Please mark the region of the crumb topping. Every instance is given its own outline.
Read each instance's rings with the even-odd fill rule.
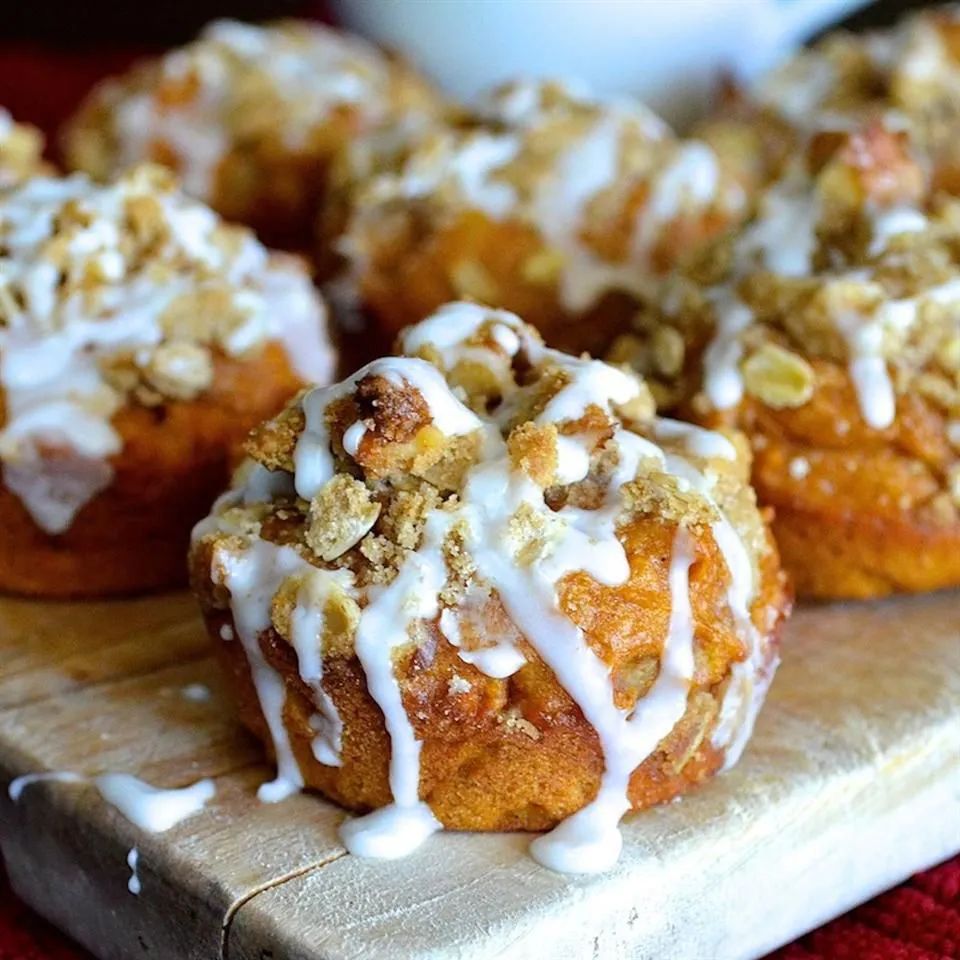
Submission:
[[[42,135],[36,128],[14,122],[10,114],[0,107],[0,189],[8,188],[43,170],[44,166],[42,156],[44,144]]]
[[[106,175],[148,158],[177,168],[188,193],[211,201],[218,163],[232,150],[256,150],[272,144],[273,151],[308,152],[324,149],[324,125],[332,118],[347,114],[358,131],[395,121],[415,122],[430,98],[399,66],[365,41],[311,22],[289,20],[260,27],[231,20],[219,20],[207,26],[195,41],[135,70],[131,75],[101,83],[91,102],[91,117],[107,126],[108,144],[100,130],[91,138],[81,125],[70,134],[70,147],[79,166]]]
[[[534,650],[596,728],[607,763],[600,798],[580,813],[591,822],[585,832],[612,851],[630,774],[685,713],[694,664],[688,576],[695,554],[692,534],[711,536],[729,574],[727,603],[747,657],[734,667],[714,731],[714,743],[734,762],[747,736],[771,654],[750,614],[768,541],[746,479],[745,448],[722,435],[654,416],[647,389],[632,372],[584,357],[577,358],[545,348],[535,331],[511,314],[464,302],[450,304],[400,336],[400,356],[373,362],[340,385],[309,391],[254,437],[248,449],[253,461],[195,533],[194,550],[214,581],[209,603],[230,609],[256,678],[267,671],[257,636],[276,622],[265,603],[288,579],[322,571],[354,600],[360,612],[349,639],[366,676],[368,689],[383,712],[393,749],[390,781],[394,799],[388,818],[419,836],[436,827],[418,795],[418,741],[404,708],[394,662],[432,623],[464,662],[493,678],[506,678],[522,668]],[[656,680],[615,694],[610,667],[560,605],[566,579],[582,574],[605,586],[621,585],[630,575],[630,561],[620,535],[625,524],[641,516],[675,530],[669,578],[673,610]],[[257,685],[278,756],[278,781],[297,777],[271,680]],[[300,623],[323,607],[314,600],[289,618]]]
[[[702,388],[698,403],[715,410],[735,408],[745,393],[775,410],[802,406],[810,400],[816,384],[816,358],[847,364],[866,424],[880,430],[893,423],[898,396],[921,389],[951,418],[960,413],[960,369],[954,357],[960,329],[960,206],[933,191],[922,163],[903,134],[876,123],[832,141],[830,157],[812,172],[802,160],[761,196],[757,214],[743,229],[726,237],[665,284],[654,308],[637,315],[637,336],[621,339],[611,355],[633,363],[658,383],[659,399],[670,404]],[[702,357],[702,382],[690,382],[691,362]]]
[[[247,230],[225,225],[212,211],[183,197],[165,170],[138,167],[110,186],[96,186],[83,176],[33,178],[0,196],[0,385],[3,389],[5,416],[0,436],[0,452],[5,478],[45,530],[60,533],[111,473],[97,472],[97,482],[59,491],[39,480],[48,461],[57,451],[101,465],[120,449],[120,438],[110,418],[127,402],[155,406],[170,400],[191,400],[211,387],[215,354],[242,357],[273,341],[288,343],[291,363],[305,380],[325,380],[332,370],[332,354],[325,337],[325,313],[306,272],[294,258],[271,255]]]
[[[600,101],[556,82],[509,84],[493,91],[479,106],[473,124],[463,130],[445,130],[430,137],[410,155],[401,171],[374,177],[359,197],[341,249],[359,276],[391,217],[411,210],[438,228],[471,211],[497,221],[514,220],[535,228],[543,246],[524,266],[524,277],[531,282],[556,287],[562,305],[574,312],[586,310],[610,289],[640,295],[648,290],[651,274],[659,274],[678,259],[692,240],[715,233],[744,212],[744,194],[738,185],[726,176],[712,150],[701,142],[676,140],[665,124],[643,106],[625,101]],[[489,302],[497,298],[481,265],[468,261],[456,267],[454,281],[461,293]]]

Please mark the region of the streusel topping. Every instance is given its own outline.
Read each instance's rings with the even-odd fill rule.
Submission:
[[[294,258],[270,254],[247,230],[226,225],[206,207],[182,197],[167,171],[141,166],[110,186],[96,186],[83,176],[34,178],[0,196],[0,376],[5,408],[0,447],[6,485],[19,495],[38,523],[51,534],[67,529],[77,510],[111,480],[108,458],[120,451],[121,440],[110,419],[126,403],[156,404],[197,397],[211,385],[215,354],[241,357],[273,340],[287,344],[291,365],[307,381],[324,381],[332,371],[332,353],[326,337],[325,312],[304,268]],[[84,461],[83,483],[64,469],[60,484],[50,458]]]
[[[27,125],[16,123],[7,111],[0,107],[0,189],[8,188],[41,171],[44,165],[42,160],[43,146],[43,138],[39,130]]]
[[[672,404],[702,390],[695,402],[717,411],[736,407],[745,392],[773,408],[800,407],[810,399],[816,383],[812,360],[821,358],[846,364],[858,394],[863,420],[879,430],[893,423],[898,395],[917,390],[956,420],[960,412],[960,211],[955,201],[937,196],[906,135],[875,122],[832,143],[828,161],[817,169],[815,150],[763,194],[756,217],[743,229],[723,239],[663,287],[657,307],[637,316],[638,337],[624,337],[610,356],[631,361],[653,379],[661,401]]]
[[[412,153],[401,172],[375,177],[360,197],[341,249],[360,276],[381,224],[395,210],[410,207],[439,227],[472,210],[496,221],[516,220],[535,228],[545,248],[525,267],[525,276],[548,285],[555,284],[562,304],[573,312],[586,310],[610,289],[639,294],[649,289],[650,278],[673,263],[691,229],[710,234],[741,215],[745,201],[740,187],[725,175],[711,149],[701,142],[676,140],[662,121],[641,105],[626,101],[601,101],[556,82],[509,84],[494,91],[478,108],[475,123],[470,129],[438,132]],[[482,292],[482,282],[462,277],[457,287]]]
[[[424,93],[398,76],[389,58],[362,40],[314,23],[291,20],[261,27],[222,19],[208,25],[195,41],[171,52],[125,77],[103,83],[95,97],[110,119],[111,129],[102,132],[111,157],[78,158],[86,169],[115,172],[144,159],[162,160],[177,169],[187,193],[212,202],[215,170],[228,151],[276,141],[283,150],[310,152],[312,140],[323,137],[323,125],[339,111],[351,111],[358,129],[367,129],[404,115],[412,117],[426,107]],[[154,156],[157,143],[171,155],[167,158]],[[79,149],[94,149],[95,144],[77,141]]]
[[[419,745],[403,705],[393,664],[396,652],[418,642],[424,621],[434,621],[461,658],[492,677],[507,678],[524,665],[531,647],[554,673],[598,733],[607,768],[597,799],[534,846],[536,857],[560,870],[602,869],[616,858],[629,776],[684,713],[692,676],[693,627],[689,612],[688,571],[693,560],[692,535],[712,537],[727,568],[729,610],[746,654],[732,672],[712,740],[733,763],[747,738],[771,654],[750,616],[767,539],[746,480],[749,464],[732,438],[656,417],[647,387],[627,370],[549,350],[514,314],[454,302],[402,335],[402,356],[372,362],[343,383],[310,391],[253,436],[248,449],[253,461],[195,533],[195,551],[209,559],[213,584],[206,603],[231,611],[252,670],[278,758],[278,779],[263,789],[270,799],[303,785],[282,721],[282,687],[259,649],[258,634],[272,626],[299,652],[318,636],[356,652],[392,739],[391,807],[343,828],[350,849],[374,855],[413,847],[438,826],[418,794]],[[608,665],[562,608],[560,596],[566,577],[584,574],[610,587],[627,581],[630,562],[619,535],[622,525],[641,516],[676,528],[670,580],[674,608],[656,682],[643,695],[616,687]],[[339,763],[339,721],[333,704],[318,695],[315,754],[323,763]],[[478,628],[487,609],[503,604],[511,628],[490,633]],[[322,612],[332,604],[349,634],[338,639],[324,633]],[[322,668],[313,654],[300,675],[318,691]]]

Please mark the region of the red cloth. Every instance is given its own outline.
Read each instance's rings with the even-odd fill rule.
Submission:
[[[859,907],[771,956],[768,960],[960,960],[960,856]],[[0,49],[0,104],[10,109],[16,119],[34,122],[51,135],[98,77],[125,67],[132,57],[130,51],[95,51],[53,54],[26,46]],[[89,955],[73,945],[15,899],[5,882],[0,880],[0,960],[90,960]]]
[[[960,860],[959,856],[937,867],[917,875],[900,887],[886,893],[771,955],[767,960],[960,960]],[[92,960],[89,954],[77,947],[17,901],[4,881],[0,894],[0,960]]]

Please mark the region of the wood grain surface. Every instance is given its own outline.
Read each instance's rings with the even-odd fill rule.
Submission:
[[[207,775],[216,779],[217,795],[204,811],[164,834],[144,834],[82,784],[42,782],[27,787],[18,803],[0,798],[0,841],[14,887],[21,897],[105,960],[151,957],[155,960],[340,960],[662,958],[673,960],[732,960],[757,956],[960,848],[960,592],[866,604],[800,609],[786,633],[783,665],[741,766],[685,800],[626,820],[624,856],[615,871],[598,878],[569,878],[541,869],[527,857],[524,835],[440,835],[406,861],[379,864],[347,856],[336,838],[341,811],[307,794],[271,806],[258,803],[254,790],[269,774],[256,743],[238,728],[190,599],[181,595],[83,606],[0,600],[0,778],[40,771],[131,772],[161,787],[183,786]],[[140,897],[127,890],[127,851],[139,849]],[[208,701],[185,697],[185,686],[201,683],[211,690]]]

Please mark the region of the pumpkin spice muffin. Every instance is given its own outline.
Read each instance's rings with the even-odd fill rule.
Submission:
[[[68,164],[99,179],[108,179],[135,162],[147,160],[168,165],[178,173],[188,194],[204,201],[227,218],[252,226],[268,244],[306,249],[312,241],[315,220],[331,162],[346,145],[373,132],[389,131],[396,142],[415,137],[440,111],[439,97],[409,68],[361,40],[316,24],[291,20],[260,27],[227,20],[211,23],[196,41],[98,86],[69,126],[63,143]]]
[[[373,178],[359,197],[339,249],[347,259],[361,308],[373,316],[373,325],[389,338],[406,325],[420,320],[444,302],[462,296],[516,311],[540,330],[549,344],[573,351],[601,349],[622,328],[653,281],[682,256],[745,214],[741,185],[725,175],[712,151],[701,142],[676,140],[664,123],[636,102],[601,102],[554,82],[511,84],[494,91],[468,127],[441,131],[413,150],[400,171]]]
[[[238,446],[250,428],[280,408],[304,381],[325,380],[334,363],[326,337],[324,309],[305,270],[294,257],[270,254],[246,229],[226,226],[208,209],[179,195],[167,170],[141,166],[111,186],[95,186],[84,176],[32,178],[0,195],[0,512],[4,529],[0,550],[0,590],[45,596],[95,596],[169,587],[186,579],[183,559],[192,523],[205,512],[226,481]]]
[[[948,6],[913,13],[888,30],[854,34],[836,30],[808,49],[802,50],[748,91],[726,90],[719,110],[697,132],[711,143],[731,168],[739,170],[744,183],[756,185],[780,176],[791,159],[814,139],[822,152],[831,143],[841,143],[845,132],[879,122],[908,136],[912,147],[930,175],[935,188],[960,194],[960,165],[955,144],[960,136],[960,7]]]
[[[742,439],[656,418],[644,383],[624,370],[545,348],[534,330],[509,313],[457,302],[401,335],[402,356],[375,361],[333,388],[309,390],[251,436],[251,461],[194,536],[191,573],[210,632],[236,688],[242,719],[265,741],[277,761],[278,778],[260,789],[262,799],[277,799],[306,784],[353,811],[375,813],[345,822],[341,833],[351,852],[374,857],[403,856],[441,826],[464,830],[557,829],[533,843],[534,856],[555,870],[590,871],[610,867],[620,851],[617,823],[625,812],[669,800],[738,760],[776,666],[777,633],[789,605],[772,540],[746,480],[749,468]]]
[[[609,355],[646,373],[661,404],[708,426],[736,426],[746,432],[754,452],[753,480],[760,502],[775,507],[774,533],[800,594],[817,597],[863,597],[960,585],[960,204],[935,192],[922,159],[910,152],[908,136],[877,123],[832,143],[825,162],[812,143],[803,169],[795,168],[767,191],[751,224],[719,242],[665,285],[656,307],[637,314],[634,333],[621,337]]]

